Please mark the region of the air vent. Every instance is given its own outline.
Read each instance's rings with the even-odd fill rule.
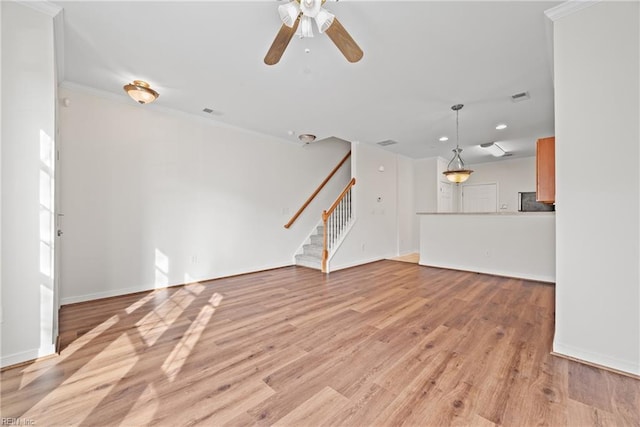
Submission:
[[[381,146],[386,146],[393,145],[399,143],[396,141],[390,140],[386,140],[384,141],[378,142],[377,144]]]
[[[517,93],[512,95],[511,98],[513,102],[519,102],[530,99],[530,97],[529,92],[526,91],[524,92]]]
[[[219,111],[214,110],[210,108],[203,108],[202,112],[209,114],[219,116],[223,115],[223,113]]]

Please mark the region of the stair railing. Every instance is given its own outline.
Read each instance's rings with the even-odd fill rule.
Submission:
[[[340,168],[347,160],[351,155],[351,151],[349,151],[333,170],[329,174],[324,180],[316,189],[312,194],[301,207],[293,216],[289,221],[289,222],[283,226],[288,229],[297,219],[317,195],[324,187]]]
[[[322,264],[322,271],[327,273],[327,264],[330,254],[344,233],[350,225],[354,217],[355,211],[352,204],[352,189],[356,182],[356,178],[352,178],[340,195],[328,210],[323,211],[322,215],[323,225],[323,239]]]

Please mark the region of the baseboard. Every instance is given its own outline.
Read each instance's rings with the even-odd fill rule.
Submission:
[[[32,349],[4,356],[0,360],[0,368],[3,370],[11,368],[21,364],[30,363],[38,359],[54,355],[56,355],[55,350],[55,345],[52,344],[38,349]]]
[[[424,263],[421,258],[418,263],[423,266],[469,272],[487,274],[497,276],[520,279],[528,280],[547,283],[555,283],[555,277],[545,275],[541,275],[517,272],[506,271],[482,268],[453,265],[442,265],[431,263]]]
[[[106,291],[87,294],[83,295],[61,298],[60,301],[61,306],[66,305],[107,298],[142,292],[146,292],[151,290],[160,289],[153,286],[147,287],[137,287],[123,288]]]
[[[330,272],[332,272],[340,270],[354,267],[386,259],[387,257],[382,256],[384,257],[374,257],[366,259],[356,261],[342,264],[338,265],[339,266],[330,265]]]
[[[159,287],[153,285],[125,288],[118,289],[70,297],[65,297],[60,299],[60,305],[66,305],[80,303],[94,300],[114,297],[168,288],[186,285],[192,283],[198,283],[237,276],[288,267],[294,264],[290,263],[287,263],[285,264],[281,264],[259,267],[255,270],[228,274],[215,277],[196,279],[189,283],[180,283]]]
[[[640,380],[640,361],[636,364],[608,356],[594,353],[559,343],[553,342],[553,348],[552,355],[564,358],[620,374],[629,376]]]

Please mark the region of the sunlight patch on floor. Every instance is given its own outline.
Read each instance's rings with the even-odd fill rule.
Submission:
[[[202,307],[197,317],[183,336],[178,344],[174,348],[161,367],[172,383],[195,346],[208,323],[215,310],[222,300],[222,294],[214,293],[207,304]]]
[[[24,418],[42,421],[38,424],[44,424],[48,413],[54,413],[58,416],[62,416],[66,420],[68,425],[80,425],[111,391],[121,378],[123,378],[138,361],[139,357],[127,334],[123,333],[92,359],[81,367],[57,388],[63,393],[55,394],[51,393],[47,395],[22,416]],[[73,409],[69,409],[68,401],[56,396],[75,395]]]
[[[189,289],[185,288],[180,289],[167,300],[136,323],[137,330],[148,346],[154,345],[157,340],[180,316],[184,311],[194,300],[199,293],[202,292],[203,287],[194,287]]]
[[[123,419],[121,426],[137,426],[150,425],[159,407],[159,401],[157,393],[152,384],[148,384],[128,413]]]
[[[56,360],[56,364],[59,364],[68,358],[100,334],[107,330],[121,319],[118,315],[113,315],[108,319],[73,341],[63,350]],[[21,389],[27,386],[36,379],[49,371],[49,367],[43,367],[39,364],[35,363],[23,369],[20,387]]]

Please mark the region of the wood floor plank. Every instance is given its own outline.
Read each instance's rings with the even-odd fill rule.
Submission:
[[[60,355],[1,371],[0,410],[2,417],[29,419],[39,425],[151,425],[158,426],[191,425],[393,426],[397,425],[512,426],[640,426],[640,381],[550,355],[554,328],[554,286],[543,283],[427,267],[395,261],[382,261],[326,274],[304,268],[292,267],[64,306],[60,315],[60,332],[65,345]]]
[[[333,411],[339,410],[349,404],[349,400],[330,387],[325,387],[309,399],[301,404],[288,414],[276,422],[274,426],[282,427],[289,426],[319,426],[331,425],[329,422]]]

